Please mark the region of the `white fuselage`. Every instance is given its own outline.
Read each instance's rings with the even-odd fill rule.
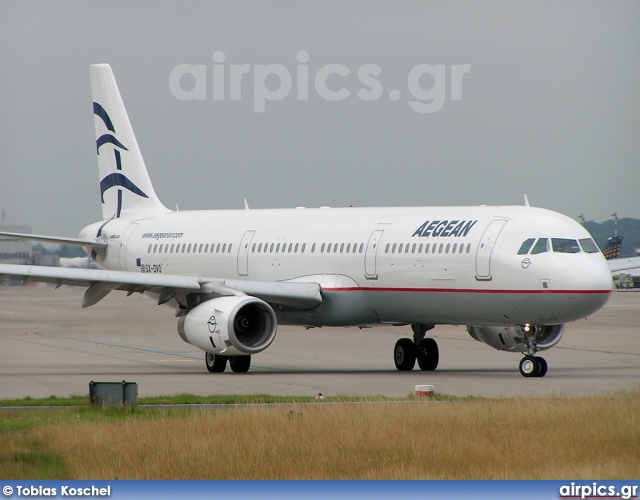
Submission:
[[[83,230],[82,237],[97,237],[110,243],[100,263],[107,269],[269,282],[284,281],[318,282],[322,288],[323,304],[307,311],[279,307],[276,311],[280,323],[315,325],[366,325],[384,323],[463,324],[487,325],[558,324],[582,318],[597,310],[608,300],[612,287],[611,275],[601,252],[562,253],[551,250],[536,254],[517,254],[522,244],[529,238],[558,238],[579,240],[591,238],[585,229],[567,217],[540,208],[514,207],[467,207],[295,209],[170,212],[136,220],[117,219],[92,225]]]

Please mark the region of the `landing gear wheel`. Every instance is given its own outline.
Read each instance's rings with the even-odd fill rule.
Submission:
[[[425,338],[419,342],[418,355],[417,359],[420,369],[424,371],[431,371],[437,368],[439,360],[439,349],[436,341],[432,338]]]
[[[207,352],[205,355],[205,360],[206,366],[208,371],[212,373],[220,373],[225,371],[227,364],[228,359],[226,356],[216,355]]]
[[[540,370],[537,375],[539,377],[543,377],[546,375],[548,367],[547,363],[545,359],[540,357],[535,358],[537,359],[540,365]]]
[[[520,373],[525,377],[537,377],[541,370],[541,364],[539,360],[542,358],[537,358],[533,356],[527,355],[521,361],[519,367]]]
[[[243,355],[241,356],[234,356],[230,358],[229,363],[231,368],[233,372],[240,373],[245,373],[249,370],[251,362],[251,355]]]
[[[394,360],[396,368],[401,371],[409,371],[414,368],[417,356],[417,350],[413,341],[408,338],[402,338],[397,341],[394,350]]]

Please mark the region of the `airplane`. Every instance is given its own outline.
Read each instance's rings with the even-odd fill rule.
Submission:
[[[86,287],[81,307],[94,305],[114,290],[145,294],[176,309],[178,336],[204,351],[207,371],[223,372],[229,364],[233,372],[248,372],[252,356],[266,350],[273,341],[279,324],[324,327],[411,326],[412,336],[398,339],[393,352],[394,364],[399,371],[437,369],[440,357],[438,343],[426,333],[438,325],[466,325],[469,336],[501,351],[523,353],[518,369],[524,377],[543,377],[549,365],[537,352],[554,347],[563,336],[565,323],[586,317],[604,306],[612,292],[612,278],[604,257],[586,229],[560,213],[530,206],[507,206],[248,209],[196,211],[171,211],[156,196],[110,65],[97,64],[90,67],[102,220],[85,227],[78,238],[10,234],[37,241],[81,246],[103,269],[72,269],[0,264],[0,281],[11,279]]]
[[[619,258],[620,253],[623,240],[623,236],[613,236],[608,238],[606,247],[601,250],[612,273],[616,287],[637,287],[640,280],[640,256]],[[621,279],[622,277],[626,282]]]
[[[640,287],[640,256],[633,257],[628,257],[618,258],[611,260],[607,260],[608,265],[614,278],[614,282],[617,286],[635,288]]]

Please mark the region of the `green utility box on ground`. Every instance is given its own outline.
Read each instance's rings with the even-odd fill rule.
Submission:
[[[91,381],[89,385],[89,392],[91,404],[103,406],[126,406],[133,407],[137,406],[138,398],[138,390],[137,383],[133,382],[127,382],[123,380],[122,382],[97,382]]]

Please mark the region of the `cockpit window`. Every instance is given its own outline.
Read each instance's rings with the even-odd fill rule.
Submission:
[[[532,246],[535,240],[535,238],[530,238],[526,240],[525,240],[521,246],[518,252],[518,255],[525,255],[528,253]]]
[[[532,251],[531,252],[532,255],[547,252],[549,251],[549,242],[547,238],[540,238],[536,243]]]
[[[552,238],[552,246],[554,252],[563,253],[579,253],[581,250],[576,240],[570,239],[556,238]]]
[[[597,245],[592,238],[584,238],[586,239],[581,239],[579,240],[580,246],[581,246],[583,251],[587,253],[596,253],[600,252],[600,250]]]

